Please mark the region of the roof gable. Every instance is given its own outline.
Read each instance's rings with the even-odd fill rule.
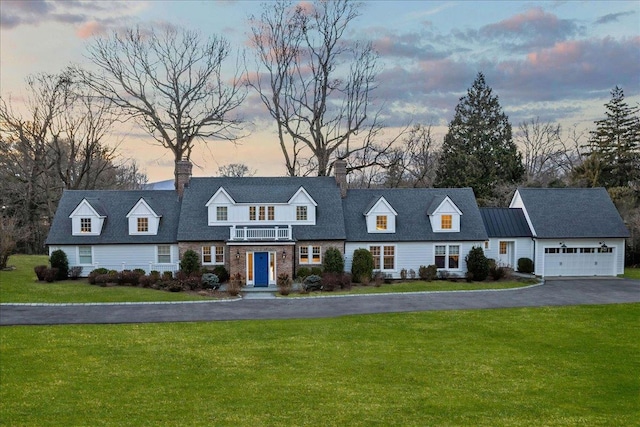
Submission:
[[[152,216],[156,218],[162,217],[156,213],[143,198],[140,198],[133,208],[127,213],[126,217],[129,218],[135,216]]]
[[[296,191],[296,193],[286,202],[290,204],[298,203],[302,203],[304,204],[309,203],[317,207],[317,203],[302,186]]]
[[[220,187],[208,201],[205,205],[207,207],[215,203],[229,204],[235,204],[235,201],[223,187]]]
[[[77,206],[71,213],[69,216],[69,218],[85,215],[89,215],[94,216],[98,218],[105,218],[106,215],[99,213],[86,198],[83,198],[81,202]]]
[[[367,207],[364,213],[365,217],[373,213],[389,213],[397,216],[397,212],[391,205],[383,196],[378,196],[380,197],[375,196],[372,201]]]

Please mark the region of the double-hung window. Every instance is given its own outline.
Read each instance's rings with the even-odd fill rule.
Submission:
[[[227,221],[228,219],[228,207],[226,206],[217,206],[216,209],[216,221]]]
[[[379,231],[387,230],[387,216],[385,215],[380,215],[376,216],[376,230],[381,230]]]
[[[171,247],[168,245],[160,245],[158,246],[157,247],[157,262],[160,263],[171,263]]]
[[[137,232],[142,233],[147,233],[149,230],[149,219],[146,217],[141,217],[137,218]]]
[[[321,246],[299,246],[299,264],[321,264]]]
[[[91,246],[79,246],[78,249],[78,263],[84,265],[89,265],[93,263],[92,260],[92,250]]]
[[[391,245],[375,246],[370,246],[369,250],[372,255],[374,263],[374,269],[383,271],[388,270],[395,270],[395,246]]]
[[[440,269],[459,269],[460,245],[436,245],[434,253],[435,255],[435,265]]]
[[[445,214],[441,216],[441,228],[444,230],[448,230],[452,229],[452,215],[448,214]]]
[[[224,264],[224,246],[202,246],[202,264]]]
[[[296,220],[299,221],[306,221],[307,219],[307,206],[297,206],[296,209]]]

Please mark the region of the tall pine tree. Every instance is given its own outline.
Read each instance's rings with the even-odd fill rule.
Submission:
[[[521,156],[512,139],[512,130],[507,115],[503,113],[497,96],[492,95],[492,89],[487,85],[483,74],[479,72],[472,86],[456,107],[455,115],[449,126],[449,130],[445,137],[435,183],[435,187],[472,187],[481,204],[496,197],[496,187],[506,184],[514,184],[521,180],[524,174]]]
[[[622,89],[617,86],[611,92],[611,99],[606,105],[605,118],[595,121],[596,130],[592,131],[588,146],[589,150],[587,160],[578,168],[574,172],[574,177],[585,184],[590,186],[619,187],[628,186],[640,179],[640,117],[638,116],[639,108],[629,106],[624,100],[624,94]]]

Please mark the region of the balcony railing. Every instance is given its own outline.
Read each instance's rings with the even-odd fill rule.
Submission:
[[[268,241],[291,240],[292,236],[292,231],[291,226],[283,227],[254,228],[252,227],[240,227],[232,226],[230,229],[230,240],[236,241],[241,240],[245,241],[256,240]]]

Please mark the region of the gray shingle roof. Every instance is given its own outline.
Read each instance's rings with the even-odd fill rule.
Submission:
[[[344,218],[347,225],[347,240],[357,242],[382,241],[481,241],[488,239],[473,192],[471,188],[445,189],[421,188],[413,189],[358,189],[348,190],[347,196],[343,201]],[[396,233],[367,233],[366,220],[363,214],[371,200],[381,196],[385,198],[398,214],[396,218]],[[462,212],[460,232],[442,233],[433,233],[427,212],[436,201],[442,202],[447,195]]]
[[[629,233],[605,188],[519,188],[518,190],[530,219],[537,237],[542,238],[595,238],[616,237],[621,238],[628,237]]]
[[[192,178],[184,193],[181,211],[181,218],[178,234],[178,241],[221,241],[229,239],[229,226],[208,226],[208,220],[206,204],[221,186],[237,203],[254,203],[259,204],[286,203],[302,186],[318,205],[316,209],[316,226],[293,226],[293,239],[298,240],[344,240],[346,235],[341,205],[340,191],[333,177],[251,177],[235,178],[215,177],[213,178]]]
[[[522,209],[498,208],[480,208],[480,212],[489,237],[531,237],[532,233],[527,223]]]
[[[46,241],[47,245],[81,244],[96,245],[100,244],[175,243],[179,218],[179,200],[176,191],[154,191],[150,190],[128,191],[86,190],[65,190],[61,198]],[[73,236],[70,215],[85,198],[100,215],[106,216],[101,235],[97,236]],[[157,235],[142,235],[130,236],[129,232],[127,214],[142,197],[156,213],[162,216]]]

